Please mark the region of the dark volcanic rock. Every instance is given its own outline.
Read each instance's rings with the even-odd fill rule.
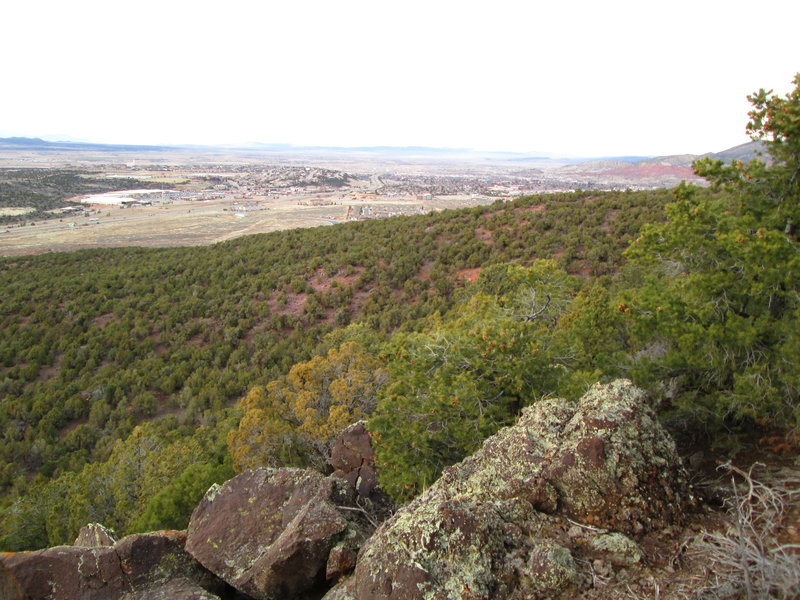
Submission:
[[[447,470],[433,486],[383,524],[362,550],[353,578],[330,591],[328,599],[520,599],[555,598],[580,584],[581,571],[573,556],[591,557],[593,553],[612,554],[635,561],[636,543],[628,537],[679,521],[690,500],[688,484],[673,443],[656,420],[645,393],[624,380],[594,387],[576,404],[561,400],[546,400],[524,410],[518,422],[488,439],[477,453]],[[591,524],[596,531],[577,541],[567,535],[572,520]]]
[[[305,470],[263,468],[244,472],[221,486],[212,487],[193,513],[189,524],[187,550],[203,565],[237,589],[257,599],[283,599],[295,597],[325,582],[330,551],[339,543],[339,557],[346,562],[347,551],[354,553],[372,530],[357,509],[347,511],[354,506],[354,493],[344,480]],[[339,566],[331,565],[331,573],[340,574]]]
[[[174,580],[191,581],[196,586],[214,591],[223,589],[224,585],[194,560],[184,549],[186,534],[179,532],[159,532],[127,536],[112,546],[83,547],[79,546],[62,546],[39,551],[16,553],[0,557],[0,591],[5,577],[11,590],[15,586],[23,592],[22,598],[29,600],[115,600],[123,598],[146,598],[145,591],[159,588]]]
[[[111,547],[88,548],[68,546],[63,546],[27,553],[17,553],[0,559],[8,569],[27,600],[105,600],[119,598],[128,588],[126,576],[122,570],[118,556]]]
[[[112,546],[118,541],[114,531],[98,523],[91,523],[81,528],[73,546],[88,547]]]
[[[357,501],[359,506],[368,510],[374,522],[382,522],[394,511],[395,507],[393,502],[378,486],[377,474],[375,468],[375,452],[364,421],[360,421],[348,427],[337,436],[332,446],[331,455],[331,464],[334,469],[332,475],[348,482],[358,496]]]
[[[135,591],[140,588],[149,587],[176,579],[190,580],[199,586],[214,591],[222,590],[225,585],[194,559],[185,549],[187,534],[179,531],[162,531],[153,533],[131,535],[120,540],[114,547],[122,569],[126,575],[131,588]]]
[[[334,469],[333,475],[346,479],[356,490],[361,497],[369,498],[377,486],[377,479],[375,471],[375,452],[371,445],[369,434],[363,421],[354,424],[345,429],[334,442],[331,452],[331,463]]]
[[[121,600],[219,600],[220,597],[209,592],[195,583],[186,579],[180,578],[168,582],[147,587],[142,588],[134,592],[129,593],[123,596]]]
[[[0,564],[0,597],[4,600],[24,600],[25,597],[21,587],[18,582],[13,576],[9,569]]]

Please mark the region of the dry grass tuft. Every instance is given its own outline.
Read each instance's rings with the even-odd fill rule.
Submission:
[[[800,598],[800,544],[781,544],[778,539],[783,530],[787,509],[797,501],[800,491],[796,486],[797,482],[787,481],[765,484],[753,478],[754,468],[762,465],[756,463],[746,472],[728,463],[719,467],[730,474],[733,492],[726,503],[731,517],[731,524],[727,532],[719,533],[703,533],[691,552],[697,560],[705,560],[709,566],[709,580],[701,587],[694,590],[693,597],[711,600],[727,600],[740,599],[755,600],[770,599],[787,600]]]

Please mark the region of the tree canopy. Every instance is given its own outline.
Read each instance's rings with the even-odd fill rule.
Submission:
[[[669,390],[668,396],[697,421],[721,423],[747,420],[776,425],[800,422],[800,384],[797,349],[800,333],[800,246],[795,225],[800,215],[800,75],[794,79],[795,89],[783,98],[761,90],[749,97],[753,107],[747,129],[755,139],[763,141],[770,160],[731,163],[703,159],[695,163],[695,170],[709,180],[718,194],[708,194],[685,184],[676,189],[677,201],[667,208],[667,223],[647,226],[627,254],[633,260],[629,271],[630,293],[624,295],[630,304],[638,351],[634,372],[647,384]]]
[[[324,471],[328,467],[331,445],[336,435],[349,425],[368,416],[374,410],[378,388],[385,382],[386,373],[377,360],[364,353],[356,342],[350,341],[338,348],[329,350],[326,357],[318,356],[293,366],[286,377],[269,382],[266,386],[253,388],[239,403],[244,414],[238,428],[229,433],[228,444],[237,471],[259,466],[311,466]]]

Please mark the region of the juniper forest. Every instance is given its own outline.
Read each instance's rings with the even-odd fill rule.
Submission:
[[[593,382],[626,376],[656,396],[664,421],[672,430],[733,451],[744,433],[796,430],[800,421],[800,74],[788,96],[776,96],[762,90],[751,96],[748,133],[765,144],[765,155],[748,163],[699,160],[694,169],[711,184],[642,192],[581,192],[525,197],[491,206],[250,236],[207,247],[158,249],[116,248],[5,258],[0,263],[0,547],[11,552],[70,542],[85,523],[100,522],[122,534],[186,526],[190,511],[209,486],[253,465],[301,466],[327,470],[330,441],[344,426],[364,418],[377,449],[382,487],[398,502],[410,499],[530,404],[549,397],[578,398]]]

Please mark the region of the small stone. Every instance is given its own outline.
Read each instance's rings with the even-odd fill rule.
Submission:
[[[567,535],[571,538],[576,538],[581,537],[585,534],[582,528],[576,525],[572,525],[567,531]]]
[[[614,564],[628,566],[640,563],[644,560],[645,556],[643,552],[635,542],[623,534],[615,532],[596,536],[589,540],[589,548],[596,552],[602,552],[604,556]]]
[[[698,451],[693,454],[689,457],[687,461],[692,470],[697,470],[701,467],[705,457],[704,453],[702,451]]]
[[[339,543],[330,552],[326,566],[326,580],[331,581],[336,581],[344,575],[352,571],[356,564],[357,554],[354,550],[348,547],[344,543]]]
[[[535,597],[549,597],[571,587],[577,586],[580,579],[573,558],[567,549],[549,540],[540,540],[532,551],[524,572],[529,581],[525,590],[526,594]]]
[[[610,566],[606,564],[606,562],[600,559],[595,559],[592,563],[592,568],[596,574],[602,576],[606,576],[610,574],[611,570]]]

